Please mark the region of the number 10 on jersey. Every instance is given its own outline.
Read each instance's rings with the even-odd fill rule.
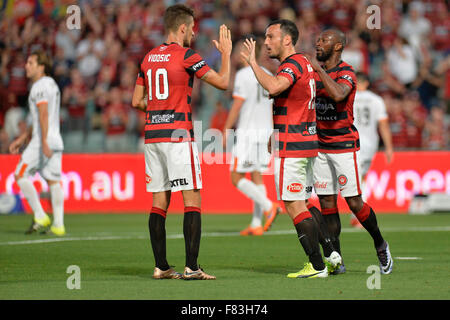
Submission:
[[[166,69],[162,68],[156,69],[154,82],[155,84],[155,95],[156,99],[161,100],[165,100],[169,97],[169,93],[168,74]],[[152,87],[152,69],[147,70],[148,86],[148,98],[150,101],[153,100]],[[161,79],[162,81],[163,92],[161,92]]]

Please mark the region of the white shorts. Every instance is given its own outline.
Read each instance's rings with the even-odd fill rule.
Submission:
[[[274,157],[274,175],[278,201],[279,200],[290,201],[305,200],[309,199],[311,195],[313,186],[313,168],[315,157],[307,158],[284,158]]]
[[[319,195],[330,195],[335,194],[337,195],[340,190],[342,197],[348,197],[361,195],[360,172],[361,172],[359,164],[359,151],[355,152],[349,152],[336,154],[319,152],[313,167],[314,175],[314,182],[315,192]]]
[[[54,151],[52,156],[49,158],[45,157],[42,152],[40,146],[28,145],[22,154],[21,159],[15,170],[15,175],[19,177],[24,177],[33,176],[37,171],[45,179],[49,181],[61,181],[62,165],[62,151]]]
[[[230,166],[230,171],[235,172],[243,173],[252,172],[265,172],[268,168],[270,162],[271,156],[267,150],[267,143],[257,143],[259,142],[251,143],[239,143],[239,137],[233,149],[233,161]]]
[[[147,192],[161,192],[169,190],[173,192],[184,190],[193,190],[202,188],[202,183],[200,163],[198,154],[198,150],[195,142],[181,142],[177,143],[167,142],[155,143],[145,144],[144,148],[146,181],[146,188]]]

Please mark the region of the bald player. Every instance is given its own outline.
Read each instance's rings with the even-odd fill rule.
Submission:
[[[321,33],[316,43],[316,58],[310,58],[311,64],[315,71],[317,131],[319,140],[319,152],[313,168],[315,190],[318,195],[321,208],[321,212],[326,223],[334,250],[341,253],[339,238],[341,226],[337,205],[337,199],[339,191],[345,199],[350,209],[362,225],[372,237],[380,265],[381,273],[388,274],[392,272],[393,263],[388,244],[381,235],[373,209],[362,200],[359,151],[360,147],[358,131],[354,125],[353,106],[356,90],[356,77],[352,67],[341,60],[341,55],[346,43],[345,36],[340,30],[330,29]],[[342,263],[339,269],[329,270],[331,274],[345,273],[345,267]],[[310,210],[319,210],[313,208],[309,205]]]

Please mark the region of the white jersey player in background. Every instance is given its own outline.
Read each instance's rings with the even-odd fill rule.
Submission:
[[[272,109],[272,101],[267,93],[258,82],[250,66],[243,61],[244,67],[236,72],[233,94],[233,103],[226,121],[223,134],[225,147],[229,138],[226,133],[236,125],[236,142],[233,149],[233,159],[230,167],[232,184],[253,201],[253,216],[250,225],[241,231],[241,235],[261,235],[268,230],[281,209],[277,202],[273,202],[268,198],[262,175],[268,168],[271,157],[267,148],[267,143],[273,130]],[[266,219],[264,228],[262,224],[263,214],[265,214]],[[251,180],[246,178],[246,173],[250,173]],[[270,74],[268,70],[264,70]]]
[[[359,132],[360,142],[360,167],[363,184],[364,185],[366,176],[379,146],[379,136],[381,136],[385,150],[386,163],[389,164],[393,159],[393,146],[392,139],[386,107],[382,98],[368,89],[370,84],[368,76],[361,72],[357,72],[357,90],[354,102],[354,124]],[[353,216],[350,222],[355,227],[362,227],[357,219]],[[365,196],[363,192],[363,198],[365,201]]]
[[[28,177],[38,172],[47,182],[49,186],[53,211],[53,224],[45,232],[61,236],[65,234],[63,215],[64,198],[61,183],[63,141],[60,132],[60,91],[55,81],[48,76],[51,70],[51,63],[49,57],[42,51],[36,51],[28,57],[25,68],[27,77],[32,83],[28,101],[32,124],[30,128],[10,144],[9,151],[14,154],[18,153],[21,146],[31,139],[23,152],[15,173],[15,179],[33,211],[34,216],[31,227],[25,233],[30,234],[50,226],[51,220],[42,208],[36,188]]]

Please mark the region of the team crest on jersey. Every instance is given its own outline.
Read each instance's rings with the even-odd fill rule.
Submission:
[[[303,189],[303,185],[299,183],[291,183],[291,184],[287,186],[287,190],[290,192],[295,193],[301,192]]]
[[[344,175],[340,175],[338,178],[338,183],[342,186],[346,185],[346,184],[348,180],[346,176]]]
[[[145,179],[146,180],[146,184],[150,184],[152,180],[152,179],[147,173]]]

